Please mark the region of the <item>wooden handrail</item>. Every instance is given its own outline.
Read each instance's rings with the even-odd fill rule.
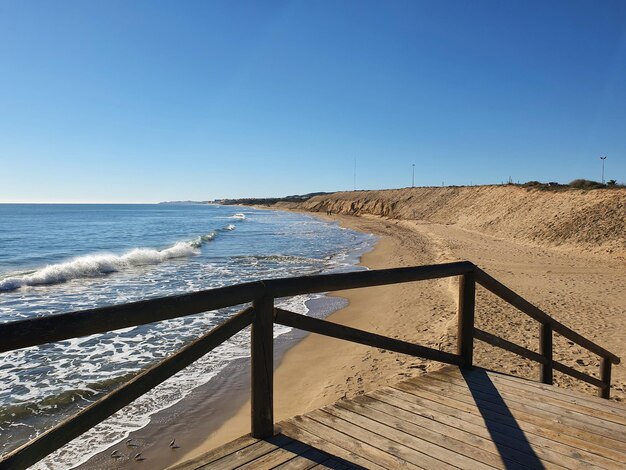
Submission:
[[[582,336],[556,320],[492,277],[476,266],[474,270],[476,282],[541,324],[540,339],[540,353],[523,348],[498,337],[483,331],[475,329],[475,334],[478,339],[498,347],[511,351],[541,364],[540,379],[543,383],[552,384],[553,380],[553,369],[598,387],[600,396],[606,399],[610,398],[611,364],[620,364],[620,358],[588,339]],[[601,379],[596,378],[553,360],[553,332],[556,332],[601,357],[600,373]]]
[[[276,298],[307,294],[395,284],[428,280],[456,276],[470,273],[476,268],[471,262],[463,261],[431,265],[352,272],[346,273],[330,274],[274,279],[263,281],[269,295]]]
[[[318,334],[400,353],[460,366],[464,365],[462,356],[388,337],[319,319],[314,318],[277,308],[275,312],[275,322],[282,325]]]
[[[507,302],[514,306],[519,310],[542,324],[550,324],[553,331],[558,333],[590,351],[602,357],[609,359],[614,364],[620,364],[620,358],[588,339],[582,336],[556,320],[544,312],[480,269],[476,266],[475,270],[476,282]]]
[[[252,325],[251,344],[252,394],[251,432],[254,437],[263,438],[273,434],[273,327],[275,323],[319,334],[450,364],[468,367],[472,365],[474,338],[515,353],[541,364],[541,381],[552,384],[552,369],[597,386],[602,397],[610,398],[611,364],[619,364],[620,358],[560,323],[471,263],[464,261],[435,265],[287,278],[253,282],[192,293],[0,324],[0,352],[12,350],[145,324],[252,302],[253,306],[242,311],[162,361],[138,374],[132,379],[73,416],[0,458],[0,468],[26,468],[92,427],[210,351],[246,327]],[[459,292],[457,354],[450,353],[275,308],[274,299],[281,297],[418,281],[460,275]],[[535,352],[476,328],[474,324],[476,282],[541,324],[540,353]],[[553,360],[552,332],[558,333],[602,357],[600,380]]]
[[[0,468],[6,469],[27,468],[96,425],[206,354],[252,323],[254,316],[253,308],[248,308],[230,318],[220,325],[176,352],[140,373],[124,384],[104,396],[76,414],[2,457],[0,461]]]
[[[252,302],[257,297],[264,294],[264,286],[262,282],[251,282],[186,294],[170,296],[123,304],[59,314],[52,315],[0,324],[0,352],[4,352],[84,336],[171,319]]]
[[[433,265],[333,274],[306,276],[259,281],[212,289],[186,294],[170,296],[117,305],[52,315],[0,324],[0,352],[7,351],[140,325],[248,303],[263,296],[268,296],[274,298],[417,281],[460,275],[472,271],[475,266],[471,263],[466,261]]]

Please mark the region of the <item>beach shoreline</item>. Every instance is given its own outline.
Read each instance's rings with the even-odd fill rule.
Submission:
[[[438,369],[440,365],[365,346],[321,336],[308,334],[286,352],[275,370],[275,422],[334,402],[342,398],[358,395],[374,389],[391,376],[396,380]],[[387,222],[377,218],[359,218],[348,216],[330,216],[319,214],[310,214],[321,218],[338,222],[342,227],[375,234],[379,238],[373,249],[362,256],[360,264],[370,269],[377,269],[434,262],[435,254],[429,251],[425,238],[418,244],[410,232],[391,221]],[[376,313],[393,299],[402,299],[405,305],[393,317],[405,319],[414,295],[406,284],[335,292],[330,296],[338,296],[349,300],[347,306],[330,314],[326,320],[407,339],[415,335],[404,332],[406,321],[394,322],[391,316],[384,322],[378,322]],[[188,460],[249,432],[250,420],[250,404],[248,399],[245,404],[217,430],[209,435],[201,445],[182,455],[178,462]],[[443,331],[448,331],[450,318],[454,318],[456,306],[449,280],[430,281],[440,287],[436,290],[442,295],[428,295],[436,299],[436,307],[432,305],[422,308],[430,310],[434,308],[448,311],[447,320],[439,323]],[[406,244],[410,239],[417,249],[412,253],[405,253]],[[438,341],[434,339],[422,343],[434,346]],[[447,349],[451,351],[454,345],[447,343]],[[420,293],[426,296],[424,284]],[[442,338],[447,335],[438,334],[435,338]],[[392,232],[403,232],[394,237]]]
[[[418,221],[389,219],[378,216],[327,215],[309,212],[310,215],[337,222],[343,227],[376,235],[378,239],[373,250],[363,255],[360,264],[372,269],[429,264],[466,259],[474,262],[551,315],[620,356],[626,356],[626,331],[622,307],[626,302],[626,282],[623,265],[607,256],[598,264],[598,254],[572,253],[547,247],[539,247],[469,231],[455,226]],[[276,365],[274,396],[276,422],[377,388],[440,368],[440,364],[317,335],[303,334],[302,338],[286,351]],[[348,299],[348,305],[326,317],[330,321],[452,352],[456,349],[457,279],[451,278],[429,281],[336,292],[332,295]],[[163,468],[192,458],[248,433],[250,429],[249,391],[245,389],[239,396],[237,409],[223,415],[222,424],[209,430],[198,428],[193,442],[189,441],[174,453],[165,448],[147,455],[155,468]],[[477,327],[500,334],[504,338],[531,349],[537,349],[538,324],[478,289],[477,294]],[[507,352],[475,342],[475,360],[477,365],[536,380],[539,372],[536,365]],[[555,337],[555,348],[562,362],[585,372],[597,374],[599,360]],[[626,401],[626,375],[620,367],[614,369],[612,399]],[[555,374],[555,384],[595,394],[594,389],[566,376]],[[136,462],[128,462],[128,469]]]
[[[454,226],[417,221],[400,221],[377,216],[361,216],[312,214],[336,221],[346,228],[374,233],[380,238],[374,250],[364,255],[360,263],[371,269],[417,265],[469,259],[484,268],[555,317],[620,356],[626,355],[626,331],[621,308],[626,302],[626,283],[623,264],[606,255],[600,268],[597,253],[572,253],[548,247],[539,247],[469,231]],[[370,391],[390,383],[438,369],[444,365],[316,335],[308,335],[286,353],[275,373],[275,421],[298,415],[334,402]],[[456,319],[457,281],[451,278],[424,282],[335,292],[349,301],[348,306],[332,314],[327,320],[452,352],[456,349]],[[539,325],[481,289],[477,293],[477,327],[496,332],[509,340],[532,349],[538,349]],[[512,354],[476,341],[475,346],[475,362],[479,365],[522,377],[537,379],[540,370],[537,365]],[[181,456],[179,462],[190,459],[249,432],[250,407],[248,402],[199,446]],[[599,362],[597,358],[557,336],[554,349],[562,362],[597,376]],[[621,368],[615,368],[613,380],[612,400],[626,401],[626,375]],[[555,384],[594,395],[596,389],[562,374],[555,374]],[[601,316],[602,322],[590,321]]]
[[[245,357],[234,360],[208,382],[196,388],[187,396],[178,402],[151,415],[149,423],[145,426],[129,433],[128,438],[132,440],[132,446],[128,446],[122,441],[116,442],[92,456],[84,462],[73,467],[79,469],[97,469],[101,468],[118,469],[134,468],[137,463],[131,458],[139,452],[157,468],[164,468],[181,459],[185,453],[202,446],[207,436],[219,430],[227,420],[237,413],[246,403],[250,394],[250,357]],[[348,304],[344,297],[335,295],[319,295],[306,301],[309,316],[324,318]],[[308,334],[295,328],[274,338],[275,368],[279,367],[284,354]],[[360,249],[349,255],[360,260],[362,253]],[[176,439],[177,447],[173,449],[168,446],[172,439]],[[116,450],[118,458],[112,459],[110,454]],[[366,251],[375,248],[375,242]]]

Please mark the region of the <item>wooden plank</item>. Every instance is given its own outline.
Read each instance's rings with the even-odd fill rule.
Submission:
[[[324,463],[316,465],[316,466],[311,468],[317,470],[342,470],[351,468],[353,468],[341,462],[336,460],[330,459]]]
[[[349,405],[343,406],[339,404],[323,408],[323,411],[335,417],[374,433],[379,436],[407,447],[418,452],[419,458],[413,462],[421,466],[426,465],[430,468],[434,468],[451,465],[461,468],[491,469],[495,466],[486,464],[480,460],[456,451],[444,445],[434,444],[430,431],[408,425],[400,420],[390,420],[394,423],[390,423],[386,416],[383,420],[375,419],[380,417],[375,411],[366,409],[362,407]],[[444,436],[438,434],[439,440],[445,440]],[[413,432],[408,432],[409,428]],[[452,446],[452,442],[447,442]]]
[[[273,355],[273,311],[274,299],[270,297],[261,297],[254,300],[253,307],[255,314],[251,334],[251,433],[253,437],[260,438],[271,437],[274,433],[273,396],[273,376],[274,372]]]
[[[197,469],[226,470],[237,468],[267,454],[271,453],[280,448],[293,441],[292,439],[284,435],[279,434],[268,439],[262,440],[242,449],[236,451],[210,463],[203,465]]]
[[[591,425],[600,426],[594,430],[607,428],[603,435],[608,436],[617,436],[622,438],[626,437],[626,426],[605,420],[599,419],[591,414],[582,413],[577,410],[572,410],[558,404],[550,403],[547,398],[537,394],[533,397],[528,398],[510,393],[502,388],[499,388],[497,392],[481,390],[477,387],[472,386],[473,391],[471,395],[474,399],[482,407],[486,406],[482,402],[483,399],[496,403],[505,399],[507,405],[512,412],[523,404],[527,403],[541,411],[541,413],[534,412],[535,415],[540,414],[545,417],[550,416],[543,411],[551,412],[553,417],[552,422],[563,424],[563,428],[574,427],[588,431]],[[454,387],[449,389],[456,392],[465,387],[466,383],[458,383],[459,390]],[[621,441],[618,445],[618,450],[624,451]],[[500,396],[494,400],[489,400],[488,395],[495,397]],[[452,378],[444,376],[446,381]],[[561,432],[567,433],[568,431],[564,429]],[[594,435],[594,439],[597,441],[598,437]],[[571,422],[578,423],[572,426]],[[491,408],[496,412],[495,408]],[[557,430],[559,428],[551,428]],[[529,408],[524,408],[528,411]]]
[[[356,398],[354,402],[371,409],[376,410],[453,438],[478,448],[489,451],[498,456],[498,450],[490,439],[489,433],[482,427],[413,403],[406,402],[391,392],[375,392],[375,394],[364,395]],[[523,464],[527,467],[532,461],[526,453],[516,451],[512,445],[505,463],[516,462]]]
[[[140,373],[123,385],[114,390],[66,420],[2,457],[0,464],[10,468],[27,468],[62,446],[91,428],[184,368],[227,340],[250,324],[254,316],[253,310],[249,308],[230,318],[209,332],[153,366]]]
[[[225,456],[249,446],[259,441],[258,439],[253,438],[249,435],[246,435],[212,450],[202,455],[195,458],[170,467],[169,470],[194,470],[204,465],[208,464]]]
[[[306,444],[308,446],[308,450],[290,460],[275,467],[276,470],[307,470],[318,466],[331,459],[329,455],[311,447]]]
[[[469,403],[474,403],[482,409],[486,408],[502,414],[511,415],[519,414],[520,419],[535,419],[540,418],[552,423],[556,422],[567,428],[567,432],[577,430],[592,434],[600,438],[609,439],[618,449],[626,451],[626,428],[616,423],[604,421],[591,416],[573,411],[561,409],[558,413],[550,406],[539,400],[529,402],[511,395],[506,398],[494,399],[494,395],[475,389],[470,390],[466,384],[456,384],[441,378],[441,376],[429,375],[421,377],[423,380],[412,382],[407,382],[420,387],[424,387],[439,393],[444,392],[455,396]]]
[[[2,352],[111,331],[124,328],[166,320],[247,303],[263,293],[264,285],[260,282],[252,282],[191,293],[164,297],[98,308],[52,315],[0,324],[0,352]]]
[[[515,422],[500,412],[492,409],[488,406],[479,407],[472,398],[451,392],[444,394],[439,390],[404,383],[395,385],[391,388],[416,396],[441,403],[460,410],[480,416],[489,421],[493,421],[524,429],[530,425],[534,425],[536,434],[548,435],[546,437],[555,437],[562,433],[562,427],[557,423],[538,418],[531,415],[529,419],[520,419],[526,416],[519,416],[519,412],[514,414]],[[603,439],[599,436],[578,430],[567,435],[574,437],[578,437],[580,442],[589,441],[603,447]]]
[[[400,268],[381,269],[346,273],[328,274],[266,280],[262,281],[266,287],[266,294],[275,298],[292,296],[304,294],[334,291],[419,281],[462,275],[472,271],[475,267],[470,261],[448,263]]]
[[[318,464],[314,467],[310,467],[316,470],[344,470],[348,468],[353,468],[344,463],[337,460],[328,459],[325,463]]]
[[[303,315],[277,308],[275,315],[275,322],[282,325],[303,330],[322,335],[401,353],[450,364],[460,365],[462,361],[460,356],[431,348],[410,343],[327,321]]]
[[[339,460],[334,459],[330,459],[325,462],[312,467],[316,470],[341,470],[357,468],[361,469],[365,467],[358,467],[351,465]]]
[[[360,397],[355,400],[367,407],[386,413],[446,435],[502,457],[508,469],[513,461],[528,467],[536,464],[535,454],[546,464],[550,463],[571,468],[583,467],[588,468],[595,465],[605,468],[622,468],[620,463],[564,445],[546,438],[528,433],[526,437],[533,447],[533,453],[529,452],[528,446],[516,439],[509,426],[497,424],[486,427],[484,420],[480,417],[451,408],[441,410],[441,405],[426,401],[421,405],[415,400],[410,402],[404,400],[399,396],[402,392],[393,393],[384,391]]]
[[[462,365],[468,367],[472,365],[473,355],[474,324],[475,296],[475,280],[473,271],[459,277],[459,297],[457,317],[457,354],[462,357],[463,363]]]
[[[488,416],[494,419],[508,420],[507,416],[512,416],[518,424],[522,422],[530,423],[558,433],[577,437],[582,440],[614,448],[623,453],[626,449],[626,444],[607,436],[602,428],[599,434],[582,427],[591,428],[597,432],[597,427],[586,425],[582,425],[574,420],[555,416],[553,413],[544,413],[535,408],[530,410],[521,405],[509,403],[509,407],[505,408],[500,405],[494,404],[487,400],[476,399],[468,393],[458,393],[447,388],[421,382],[417,384],[402,383],[393,386],[403,391],[420,393],[421,390],[426,390],[436,395],[445,392],[446,396],[458,403],[463,403],[475,412],[479,413],[484,416]]]
[[[449,380],[453,383],[457,383],[462,384],[468,381],[472,383],[472,386],[487,393],[493,393],[493,387],[496,386],[498,391],[505,396],[514,395],[518,396],[522,399],[528,401],[540,400],[559,408],[576,411],[590,416],[594,416],[604,421],[608,421],[626,426],[626,416],[622,416],[594,407],[592,403],[587,403],[582,400],[568,399],[563,399],[563,396],[556,396],[545,391],[536,389],[530,390],[516,387],[506,381],[496,381],[495,379],[490,383],[486,383],[486,381],[481,375],[474,373],[467,373],[463,376],[459,374],[445,370],[446,371],[439,371],[433,375],[445,376],[445,380]]]
[[[614,402],[583,394],[566,388],[554,386],[550,386],[534,381],[494,371],[483,369],[477,369],[480,371],[484,371],[488,376],[490,380],[499,381],[503,380],[513,387],[520,388],[534,392],[540,389],[542,393],[550,394],[565,400],[569,400],[573,402],[584,402],[597,409],[602,409],[609,413],[626,417],[626,406]],[[442,369],[448,373],[461,375],[459,368],[450,367]],[[469,371],[471,377],[474,371]]]
[[[541,395],[535,394],[534,398],[529,400],[514,391],[509,391],[504,388],[501,390],[491,383],[491,390],[487,390],[483,387],[472,386],[471,391],[466,380],[452,380],[442,374],[430,374],[424,382],[439,387],[448,387],[452,391],[465,394],[479,400],[484,400],[502,406],[521,410],[561,422],[599,435],[612,436],[616,433],[620,436],[624,436],[624,439],[617,439],[626,441],[626,427],[621,424],[599,418],[594,414],[585,413],[579,410],[572,410],[565,407],[557,408],[544,400],[540,399]]]
[[[510,289],[477,267],[476,266],[475,271],[476,281],[485,288],[512,305],[522,312],[534,319],[543,324],[548,323],[552,324],[553,331],[558,333],[599,356],[611,359],[613,364],[620,364],[620,358],[619,357],[577,333],[554,319]]]
[[[361,427],[351,422],[337,417],[322,410],[316,410],[307,414],[308,417],[323,425],[336,430],[348,437],[344,439],[369,445],[377,450],[379,455],[386,459],[393,458],[407,468],[417,468],[442,469],[449,468],[445,463],[415,450],[401,442],[395,441],[387,438],[372,430]]]
[[[298,441],[292,441],[269,453],[236,468],[243,470],[268,470],[276,467],[299,456],[311,448],[307,445]]]
[[[289,470],[300,470],[312,468],[318,470],[341,470],[348,469],[365,470],[365,467],[347,462],[335,456],[331,456],[312,448],[309,451],[285,463],[274,468],[274,469]]]
[[[346,435],[322,425],[304,416],[297,416],[279,424],[282,433],[307,444],[330,455],[339,457],[344,460],[361,465],[368,469],[377,470],[400,468],[404,467],[404,462],[392,456],[381,455],[380,451],[368,445],[348,439]]]
[[[386,428],[391,429],[391,432],[387,431],[384,435],[392,439],[396,433],[403,433],[417,438],[410,446],[431,456],[447,462],[458,463],[461,467],[476,468],[505,468],[502,460],[497,452],[490,452],[483,449],[480,444],[477,446],[465,443],[459,432],[452,437],[443,430],[434,430],[429,426],[420,426],[423,422],[415,415],[411,415],[417,419],[411,421],[403,420],[396,413],[402,414],[402,411],[388,405],[387,409],[388,413],[381,412],[374,407],[368,407],[355,401],[340,401],[328,411],[334,413],[342,409],[383,425],[383,433]],[[513,461],[507,460],[507,469],[522,468],[528,468]],[[352,422],[359,425],[368,425],[367,420],[359,419]],[[336,415],[347,420],[351,418],[350,414],[340,413]],[[373,425],[367,429],[374,430]],[[472,443],[476,444],[477,438]]]
[[[498,433],[498,440],[509,446],[521,451],[526,451],[519,441],[507,437],[515,434],[509,421],[503,420],[501,415],[494,413],[487,412],[483,416],[476,408],[449,398],[425,391],[410,393],[388,387],[370,394],[373,398],[390,403],[414,413],[420,413],[427,417],[454,425],[462,429],[466,428],[466,422],[484,428],[487,422],[490,432]],[[531,423],[518,422],[519,427],[526,435],[528,440],[535,445],[541,446],[545,449],[552,449],[562,454],[577,458],[582,450],[592,453],[617,462],[626,463],[626,455],[611,448],[562,434]],[[477,432],[477,428],[474,427],[467,432]],[[544,458],[549,459],[544,452]]]
[[[477,328],[475,330],[475,338],[494,346],[501,348],[514,353],[522,357],[532,360],[541,364],[547,364],[547,359],[542,355],[533,351],[508,341],[502,338]]]

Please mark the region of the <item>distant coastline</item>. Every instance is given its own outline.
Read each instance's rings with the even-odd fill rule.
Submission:
[[[160,205],[199,205],[208,204],[212,202],[210,201],[196,201],[188,200],[186,201],[164,201],[157,203]]]
[[[270,206],[281,202],[294,203],[299,203],[304,202],[316,196],[323,196],[333,194],[332,192],[315,192],[302,195],[292,195],[284,197],[258,198],[241,198],[229,199],[227,198],[203,201],[194,201],[190,200],[184,201],[166,201],[160,202],[157,204],[168,205],[189,205],[208,204],[231,205],[262,206]]]

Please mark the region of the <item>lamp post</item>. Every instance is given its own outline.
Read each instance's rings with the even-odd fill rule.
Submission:
[[[412,187],[414,187],[414,183],[415,169],[415,164],[412,164]]]
[[[605,156],[601,157],[600,158],[602,162],[602,184],[606,183],[605,182],[604,175],[604,167],[605,161],[607,157]]]

